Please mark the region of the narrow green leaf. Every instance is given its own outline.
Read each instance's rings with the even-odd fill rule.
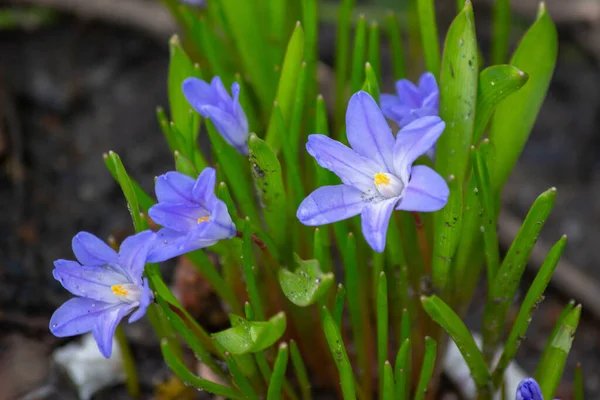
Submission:
[[[340,283],[337,288],[335,301],[334,305],[333,316],[334,320],[339,328],[341,328],[343,314],[345,301],[346,291],[343,285]]]
[[[268,144],[253,134],[249,137],[249,159],[251,166],[253,180],[263,208],[262,213],[264,217],[267,228],[270,234],[276,241],[276,245],[280,250],[284,250],[289,239],[289,229],[288,228],[286,196],[280,163],[275,154]]]
[[[459,244],[462,224],[463,193],[460,181],[453,176],[447,180],[450,190],[450,194],[446,206],[440,211],[434,214],[434,231],[435,236],[433,246],[432,269],[432,278],[434,286],[440,290],[444,290],[451,279],[450,268],[454,255]]]
[[[511,24],[511,13],[510,0],[495,0],[493,8],[493,13],[491,51],[491,64],[501,64],[506,62],[508,51],[509,39]]]
[[[288,362],[289,354],[289,349],[287,343],[282,343],[279,347],[273,370],[273,374],[270,381],[268,388],[267,396],[267,400],[278,400],[281,398],[281,394]]]
[[[356,0],[342,0],[338,10],[337,28],[336,37],[335,72],[335,93],[334,128],[336,133],[340,132],[343,125],[344,117],[344,112],[346,109],[347,93],[348,68],[350,61],[350,36],[352,11],[355,5]]]
[[[288,44],[275,99],[279,104],[286,128],[290,126],[298,81],[304,55],[304,32],[299,22],[296,26]],[[281,146],[283,132],[276,131],[274,124],[272,127],[270,126],[265,139],[271,148],[277,153]]]
[[[329,136],[329,129],[326,105],[323,96],[319,94],[316,101],[316,107],[315,128],[314,133],[321,134]],[[316,173],[316,186],[318,187],[335,184],[337,177],[330,171],[318,165],[315,159],[313,163]]]
[[[132,218],[134,227],[136,232],[141,232],[145,223],[142,216],[140,214],[140,208],[134,187],[119,157],[116,153],[109,151],[108,155],[104,156],[107,164],[111,163],[113,168],[108,170],[114,169],[117,181],[121,188],[127,203],[128,209]]]
[[[227,387],[199,377],[195,376],[175,354],[171,344],[168,340],[164,339],[161,342],[161,350],[166,363],[173,372],[184,382],[198,389],[201,389],[218,396],[222,396],[229,399],[238,399],[242,400],[247,398],[243,394],[233,388]]]
[[[395,391],[395,400],[404,400],[409,398],[410,383],[411,353],[411,343],[409,338],[403,340],[396,357],[395,370],[395,380],[396,384]]]
[[[230,83],[232,78],[230,73],[226,67],[224,57],[226,54],[222,49],[224,45],[216,34],[214,29],[208,23],[204,15],[198,16],[196,12],[181,12],[181,14],[185,23],[187,38],[191,39],[196,45],[198,52],[208,61],[212,75],[221,77],[224,82]]]
[[[262,321],[266,319],[266,314],[263,307],[261,293],[258,284],[255,267],[253,264],[251,235],[250,225],[248,221],[246,220],[242,227],[243,236],[242,247],[242,266],[248,294],[252,306],[258,319]]]
[[[286,318],[284,313],[280,312],[267,321],[249,321],[239,316],[231,314],[232,327],[222,331],[212,334],[212,337],[228,352],[235,355],[239,355],[257,352],[268,348],[281,338],[286,328]]]
[[[350,86],[352,94],[360,90],[364,80],[364,67],[366,60],[367,44],[367,35],[366,31],[367,27],[364,15],[360,15],[355,28],[352,56],[352,65],[350,79]]]
[[[355,400],[356,396],[354,382],[354,378],[352,368],[338,326],[326,308],[322,306],[321,315],[324,332],[332,355],[338,369],[340,376],[340,382],[344,400]]]
[[[392,64],[394,73],[394,77],[396,80],[405,78],[406,74],[405,59],[401,33],[397,15],[393,12],[389,12],[386,18],[387,33],[390,43],[392,59]]]
[[[479,394],[484,395],[489,394],[490,375],[486,364],[482,354],[478,348],[469,330],[458,315],[441,299],[434,295],[427,297],[422,295],[421,300],[423,307],[430,317],[445,330],[455,343],[462,355],[470,371],[477,388]]]
[[[313,112],[314,103],[313,102],[318,92],[317,67],[319,59],[318,52],[318,0],[302,0],[303,18],[303,23],[305,34],[305,54],[304,58],[307,64],[308,87],[306,95],[308,109]]]
[[[242,369],[242,366],[237,363],[243,361],[243,357],[234,357],[230,352],[225,352],[225,360],[228,368],[236,384],[247,399],[254,400],[260,400],[250,382],[247,378]]]
[[[122,325],[116,327],[114,336],[120,349],[123,369],[125,373],[125,381],[127,392],[132,398],[137,398],[140,394],[140,384],[135,361]]]
[[[437,343],[433,339],[429,337],[425,337],[425,351],[424,358],[417,388],[415,393],[414,400],[424,400],[426,394],[434,371],[437,349]]]
[[[319,262],[319,265],[324,272],[331,272],[332,268],[332,264],[330,251],[329,244],[328,229],[324,232],[319,228],[315,228],[314,234],[313,247],[314,251],[313,254],[314,258]]]
[[[290,349],[292,364],[293,364],[303,400],[311,400],[311,385],[305,365],[304,361],[298,348],[294,340],[290,340]]]
[[[383,380],[382,392],[381,392],[380,399],[385,400],[394,400],[395,396],[394,373],[391,365],[389,361],[385,361],[384,365],[383,374],[383,378],[379,378]]]
[[[154,205],[155,201],[130,177],[127,177],[132,187],[139,206],[144,213],[147,213],[148,209]],[[120,158],[115,164],[115,155],[118,159],[118,154],[111,152],[108,154],[104,154],[103,157],[105,164],[111,175],[115,180],[116,182],[120,184],[118,171],[117,166],[120,162]],[[121,170],[121,177],[122,175],[124,170]],[[128,186],[126,182],[125,181],[125,185]],[[114,156],[109,155],[112,153]]]
[[[302,260],[295,254],[295,261],[297,268],[293,273],[285,268],[279,268],[278,273],[279,283],[284,294],[291,302],[300,307],[306,307],[319,301],[324,296],[335,281],[333,273],[323,273],[320,268],[318,260]]]
[[[527,140],[547,91],[556,61],[558,44],[556,29],[546,10],[545,5],[541,2],[537,20],[527,32],[513,55],[510,64],[519,69],[529,74],[529,80],[519,91],[497,107],[492,120],[490,132],[490,138],[495,144],[497,155],[497,164],[492,181],[496,185],[496,189],[500,189],[504,184],[515,164]]]
[[[175,151],[174,154],[176,170],[177,171],[191,177],[195,180],[199,174],[192,162],[178,151]]]
[[[440,79],[440,117],[446,124],[445,131],[437,142],[436,153],[436,169],[444,178],[453,175],[463,183],[469,160],[469,150],[471,145],[474,125],[478,78],[477,53],[477,44],[475,34],[475,26],[471,2],[467,1],[464,8],[453,21],[448,31],[445,44]]]
[[[377,311],[376,315],[377,325],[377,341],[378,367],[380,372],[379,387],[379,391],[382,395],[386,392],[385,383],[385,375],[384,366],[390,364],[387,360],[388,356],[388,292],[387,281],[385,272],[381,272],[378,277],[377,298]],[[381,398],[391,399],[394,397],[380,397]]]
[[[424,53],[426,70],[434,74],[436,78],[440,76],[440,48],[438,38],[437,25],[436,21],[434,1],[432,0],[416,0],[421,38]]]
[[[582,368],[581,363],[577,363],[575,370],[574,385],[574,400],[584,400],[584,384]]]
[[[554,398],[556,391],[561,379],[568,354],[570,350],[579,321],[581,312],[581,305],[578,305],[566,316],[559,328],[556,336],[552,339],[547,357],[544,360],[539,374],[536,378],[542,391],[543,398],[551,399]]]
[[[543,299],[543,294],[550,281],[551,278],[565,247],[567,239],[564,235],[552,248],[548,254],[526,295],[505,345],[500,359],[493,373],[492,380],[496,389],[502,382],[506,368],[515,356],[521,342],[525,337],[526,332],[531,320],[532,314],[539,304]]]
[[[369,27],[368,44],[368,61],[372,66],[376,82],[379,84],[381,83],[381,68],[380,45],[380,39],[379,26],[376,21],[373,21]]]
[[[274,45],[274,50],[277,54],[282,49],[285,41],[287,16],[287,0],[271,0],[268,4],[270,20],[270,38]]]
[[[486,360],[491,361],[502,336],[503,329],[510,304],[513,299],[526,266],[530,254],[542,228],[552,209],[556,198],[556,189],[552,188],[540,195],[535,201],[525,219],[522,226],[508,251],[490,288],[484,314],[482,330],[483,342],[483,350]]]
[[[492,191],[493,189],[490,180],[490,174],[487,166],[491,164],[485,159],[485,155],[481,150],[472,152],[473,172],[474,173],[479,191],[479,199],[483,212],[483,218],[480,229],[483,233],[485,252],[488,281],[488,290],[491,288],[497,273],[500,262],[499,245],[497,233],[495,197]]]
[[[298,79],[290,126],[287,135],[283,140],[287,140],[290,148],[287,152],[286,158],[291,158],[291,164],[293,163],[292,171],[287,172],[291,179],[297,179],[297,181],[293,187],[294,201],[291,205],[295,211],[301,202],[305,197],[301,179],[297,178],[301,172],[300,163],[298,159],[300,153],[299,146],[302,141],[302,145],[306,139],[300,132],[305,116],[305,97],[307,89],[307,66],[306,62],[302,62]],[[292,178],[291,175],[296,175],[296,178]]]
[[[365,65],[365,81],[361,90],[365,91],[371,95],[377,103],[379,103],[380,93],[377,76],[370,63],[368,61]]]
[[[489,121],[496,107],[507,97],[517,91],[526,84],[529,78],[528,74],[513,66],[509,65],[494,65],[483,70],[479,75],[477,102],[473,138],[472,143],[475,145],[479,142]]]
[[[554,340],[558,333],[559,329],[562,325],[564,320],[569,313],[573,310],[575,306],[575,301],[571,299],[563,309],[561,313],[557,319],[554,327],[551,333],[548,337],[545,347],[535,372],[534,376],[540,376],[541,370],[547,359],[547,357],[550,351],[551,344]]]
[[[168,118],[163,108],[161,107],[157,107],[156,112],[157,120],[165,138],[172,152],[173,151],[177,151],[182,148],[185,148],[185,139],[180,135],[176,135],[172,129]]]

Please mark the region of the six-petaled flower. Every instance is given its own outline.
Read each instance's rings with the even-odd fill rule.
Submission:
[[[438,117],[423,117],[407,125],[394,137],[380,109],[369,94],[361,91],[353,95],[349,103],[346,115],[346,131],[351,148],[326,136],[317,134],[310,135],[306,148],[322,167],[329,169],[340,177],[343,184],[318,188],[303,201],[297,211],[297,216],[304,225],[321,225],[345,219],[361,214],[363,236],[373,249],[381,253],[384,249],[388,224],[393,210],[420,211],[428,212],[441,209],[447,202],[449,190],[445,180],[431,168],[422,165],[412,166],[414,161],[432,147],[445,128],[444,122]]]
[[[247,118],[239,102],[240,87],[238,83],[234,82],[231,87],[232,96],[230,96],[219,77],[215,75],[210,84],[198,78],[187,78],[182,85],[183,92],[187,100],[192,107],[205,118],[210,118],[215,127],[222,137],[240,153],[244,155],[248,155],[248,145],[249,127]]]
[[[118,253],[91,233],[81,232],[74,237],[72,243],[73,251],[78,261],[62,260],[55,261],[54,277],[69,291],[78,297],[70,299],[54,312],[50,321],[50,330],[55,336],[64,337],[82,334],[91,331],[102,354],[107,358],[111,355],[114,332],[120,321],[135,309],[129,319],[130,323],[138,320],[144,315],[153,298],[147,279],[142,277],[149,249],[156,235],[150,231],[143,231],[124,240]]]
[[[155,186],[156,195],[159,202],[149,209],[149,214],[153,221],[164,227],[157,232],[157,237],[154,245],[150,251],[148,258],[150,262],[159,262],[202,248],[210,246],[220,240],[233,237],[236,233],[236,229],[229,214],[225,203],[216,197],[214,192],[216,176],[214,168],[205,168],[196,180],[179,172],[169,172],[157,178]]]
[[[515,400],[544,400],[540,387],[534,378],[524,378],[519,384],[517,388]]]

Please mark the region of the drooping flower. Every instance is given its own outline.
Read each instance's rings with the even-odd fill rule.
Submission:
[[[445,180],[431,168],[422,165],[412,166],[413,162],[433,145],[445,128],[444,122],[438,117],[423,117],[406,126],[394,137],[379,107],[368,93],[362,91],[353,95],[349,103],[346,115],[346,131],[351,148],[326,136],[317,134],[310,135],[306,146],[308,151],[322,167],[329,169],[340,177],[343,184],[318,188],[303,201],[297,211],[297,216],[303,224],[312,226],[331,223],[361,214],[362,230],[366,240],[373,249],[379,252],[384,250],[389,219],[393,210],[420,211],[426,212],[440,210],[447,202],[449,190]]]
[[[210,84],[201,79],[192,77],[185,79],[182,85],[183,92],[187,100],[192,107],[205,118],[210,118],[219,134],[241,154],[248,155],[248,145],[249,127],[247,118],[240,104],[239,99],[240,87],[238,83],[234,82],[231,87],[232,96],[230,96],[219,77],[215,75]]]
[[[169,172],[158,177],[155,184],[155,191],[159,203],[149,209],[149,215],[155,222],[164,227],[157,232],[156,241],[148,256],[149,262],[160,262],[186,253],[195,250],[213,245],[219,240],[233,237],[236,233],[236,229],[229,214],[225,203],[216,197],[214,192],[216,176],[214,168],[205,168],[196,180],[179,172]]]
[[[53,275],[67,290],[78,297],[70,299],[54,312],[50,321],[50,330],[56,337],[66,337],[92,332],[102,354],[107,358],[111,356],[114,331],[122,319],[137,308],[129,318],[130,323],[139,320],[145,313],[153,298],[147,279],[142,277],[147,258],[148,251],[154,240],[155,234],[150,231],[144,231],[124,240],[118,253],[91,233],[80,232],[73,238],[72,245],[73,251],[78,261],[62,260],[55,261]]]
[[[407,79],[403,79],[396,82],[397,95],[385,94],[381,94],[381,108],[385,117],[397,123],[400,129],[419,118],[426,116],[439,116],[439,89],[435,78],[433,74],[427,72],[421,75],[417,86]]]
[[[519,384],[517,388],[515,400],[544,400],[543,397],[540,386],[538,384],[533,378],[524,378]]]

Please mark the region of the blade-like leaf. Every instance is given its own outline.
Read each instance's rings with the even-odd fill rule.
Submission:
[[[281,394],[288,362],[289,354],[289,349],[287,343],[282,343],[279,348],[273,369],[273,373],[270,380],[268,388],[267,396],[267,400],[278,400],[281,398]]]
[[[432,377],[434,372],[437,348],[437,343],[433,339],[429,337],[425,337],[425,351],[424,358],[417,388],[415,393],[414,400],[424,400],[426,394]]]
[[[395,400],[403,400],[408,398],[410,386],[411,350],[411,344],[410,339],[406,338],[402,343],[396,356],[395,371],[395,380],[396,384],[395,389]]]
[[[352,368],[339,330],[339,326],[335,322],[327,309],[324,306],[321,310],[322,323],[326,339],[330,349],[331,353],[336,364],[340,375],[340,381],[344,400],[356,400],[354,378]]]
[[[440,74],[440,48],[438,38],[434,1],[432,0],[416,0],[418,14],[421,38],[424,53],[426,70],[434,74],[437,78]]]
[[[387,34],[389,39],[392,56],[392,61],[395,79],[402,79],[406,77],[405,64],[405,60],[401,34],[397,15],[393,12],[391,12],[387,15],[386,20]]]

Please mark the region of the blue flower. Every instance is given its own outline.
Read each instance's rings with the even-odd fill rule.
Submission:
[[[201,7],[205,6],[205,0],[178,0],[182,3],[188,4],[194,6]]]
[[[541,390],[537,382],[532,378],[524,378],[519,384],[517,388],[515,400],[544,400]]]
[[[297,216],[303,224],[313,226],[331,223],[361,214],[363,235],[371,247],[380,253],[384,250],[388,225],[393,210],[420,211],[428,212],[441,209],[447,202],[449,190],[445,180],[431,168],[422,165],[412,166],[413,162],[434,144],[445,128],[444,122],[438,117],[423,117],[406,126],[394,137],[380,109],[368,93],[362,91],[353,95],[349,103],[346,115],[347,136],[352,149],[324,135],[313,134],[308,137],[307,150],[321,166],[330,170],[340,177],[344,184],[322,187],[314,191],[302,202],[297,211]]]
[[[238,83],[234,82],[231,87],[233,98],[228,93],[219,77],[215,76],[209,84],[203,80],[196,78],[189,78],[185,79],[182,85],[183,92],[187,100],[192,107],[205,118],[210,118],[219,134],[241,154],[248,155],[248,144],[249,128],[247,118],[240,104],[239,99],[240,87]]]
[[[156,195],[159,202],[149,209],[149,214],[153,221],[164,227],[157,232],[156,241],[148,256],[149,262],[160,262],[195,250],[213,245],[219,240],[233,237],[236,233],[236,229],[229,214],[225,203],[217,198],[214,192],[216,173],[213,168],[205,168],[196,180],[179,172],[169,172],[157,178],[155,186]]]
[[[408,80],[404,79],[397,81],[396,86],[397,95],[381,94],[381,108],[385,116],[389,119],[397,123],[400,129],[419,118],[426,116],[439,116],[439,89],[435,78],[433,74],[426,72],[420,77],[418,87]]]
[[[111,355],[114,332],[120,321],[131,312],[137,308],[129,318],[129,322],[135,322],[144,315],[153,298],[147,279],[142,277],[149,249],[154,240],[155,234],[150,231],[144,231],[128,238],[123,242],[118,253],[91,233],[81,232],[74,237],[72,243],[73,251],[78,261],[60,260],[55,261],[54,277],[69,291],[78,297],[70,299],[54,312],[50,321],[50,330],[56,337],[67,337],[92,332],[101,353],[107,358]]]

